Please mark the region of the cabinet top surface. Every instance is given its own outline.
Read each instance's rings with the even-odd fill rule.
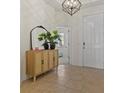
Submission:
[[[25,52],[37,52],[48,51],[57,51],[59,49],[55,49],[53,50],[28,50]]]

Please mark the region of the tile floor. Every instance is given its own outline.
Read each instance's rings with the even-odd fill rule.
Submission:
[[[75,66],[69,65],[59,65],[57,73],[55,69],[37,77],[37,79],[35,83],[31,79],[24,81],[21,85],[21,90],[20,88],[21,93],[104,93],[104,71],[102,70],[92,68],[84,67]]]

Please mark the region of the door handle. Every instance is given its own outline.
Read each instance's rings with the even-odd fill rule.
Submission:
[[[85,42],[83,42],[83,49],[85,49]]]
[[[53,61],[55,61],[55,56],[53,56]]]
[[[83,42],[83,46],[85,46],[85,42]]]
[[[45,61],[41,60],[41,63],[44,64],[44,62]]]

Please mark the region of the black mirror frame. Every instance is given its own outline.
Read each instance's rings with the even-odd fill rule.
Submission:
[[[34,29],[38,28],[42,28],[43,29],[49,34],[51,33],[44,27],[40,25],[41,26],[37,26],[32,29],[31,28],[30,35],[30,50],[32,50],[32,33],[34,30]]]

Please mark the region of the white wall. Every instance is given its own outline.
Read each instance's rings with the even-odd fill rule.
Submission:
[[[26,67],[25,62],[26,64],[25,59],[25,51],[30,49],[29,37],[30,35],[30,30],[34,27],[38,25],[43,25],[43,26],[48,28],[46,29],[50,29],[55,27],[55,12],[53,8],[49,6],[42,0],[21,0],[21,18],[20,39],[21,40],[20,43],[21,47],[20,52],[20,60],[21,70],[20,70],[21,81],[26,79],[26,76],[25,71],[26,71],[25,67],[26,69],[25,65]]]
[[[82,41],[82,19],[84,15],[89,15],[97,13],[104,12],[104,6],[102,5],[96,5],[98,6],[86,7],[88,8],[83,8],[77,13],[72,16],[71,16],[67,14],[62,11],[60,12],[59,10],[56,15],[56,20],[58,20],[58,23],[57,24],[61,26],[64,25],[69,27],[71,32],[71,37],[70,41],[71,39],[70,43],[71,41],[70,47],[71,61],[70,61],[72,65],[75,65],[82,66],[82,53],[81,49],[82,51],[82,46],[81,41],[82,43],[81,39]]]

